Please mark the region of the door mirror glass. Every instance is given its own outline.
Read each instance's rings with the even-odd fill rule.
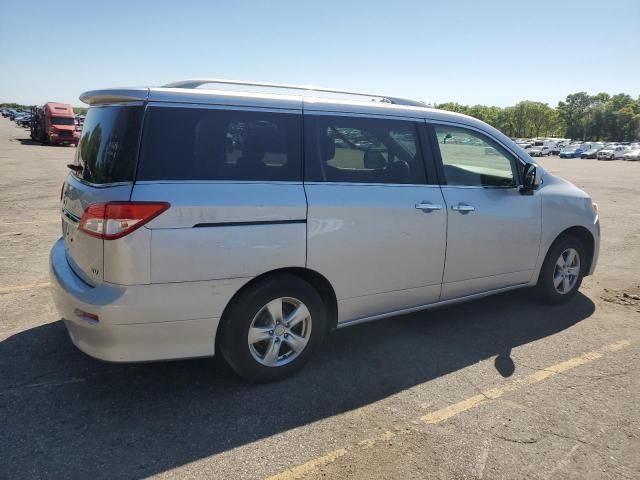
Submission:
[[[520,190],[522,194],[523,193],[533,192],[540,184],[540,179],[536,164],[529,163],[525,165],[523,173],[523,184]]]

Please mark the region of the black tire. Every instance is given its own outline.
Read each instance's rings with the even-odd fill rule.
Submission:
[[[536,288],[539,297],[543,302],[551,304],[560,304],[565,303],[573,297],[580,287],[585,271],[587,260],[584,246],[580,240],[574,236],[565,234],[559,237],[552,245],[548,251],[541,269]],[[554,285],[554,278],[556,271],[556,263],[559,259],[560,255],[569,249],[574,249],[577,253],[579,260],[579,270],[576,281],[572,288],[564,292],[559,292]]]
[[[305,280],[290,274],[275,274],[249,287],[238,296],[226,310],[221,321],[221,329],[218,342],[219,348],[225,360],[237,374],[246,379],[256,382],[269,382],[283,379],[299,371],[320,347],[326,330],[326,314],[323,301],[315,289]],[[250,349],[248,341],[249,330],[253,320],[270,301],[280,298],[291,298],[299,300],[307,307],[311,317],[309,338],[305,347],[294,359],[283,365],[275,366],[265,366],[256,359]],[[283,339],[282,343],[288,350],[288,344]]]

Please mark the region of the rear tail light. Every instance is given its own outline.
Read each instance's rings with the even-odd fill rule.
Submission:
[[[88,235],[106,240],[117,239],[127,235],[167,210],[171,205],[166,202],[110,202],[90,205],[84,212],[79,223],[79,229]]]

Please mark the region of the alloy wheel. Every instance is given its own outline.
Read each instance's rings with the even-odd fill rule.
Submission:
[[[554,267],[553,278],[553,283],[557,292],[564,295],[572,291],[578,280],[580,272],[580,257],[576,249],[572,248],[566,248],[560,255]]]
[[[273,299],[261,308],[255,316],[249,328],[247,340],[250,352],[255,360],[261,364],[270,367],[277,367],[287,364],[299,357],[307,345],[311,336],[312,320],[311,315],[306,305],[298,299],[287,297]]]

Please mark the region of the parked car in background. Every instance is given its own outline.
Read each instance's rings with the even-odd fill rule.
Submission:
[[[563,148],[565,148],[565,144],[564,143],[560,143],[550,149],[551,156],[552,155],[559,155]]]
[[[584,151],[584,150],[581,146],[577,145],[570,145],[564,148],[563,148],[559,155],[561,159],[562,158],[579,158],[580,156]]]
[[[16,119],[16,123],[21,126],[24,127],[28,127],[30,126],[31,118],[32,118],[30,114],[25,114]]]
[[[19,125],[21,120],[27,116],[29,114],[22,112],[21,112],[13,118],[13,121],[17,124]]]
[[[605,147],[597,153],[597,160],[613,160],[621,158],[628,151],[628,147],[623,145],[617,145],[613,146]]]
[[[547,146],[533,146],[527,150],[530,156],[534,157],[535,156],[539,157],[552,155],[551,154],[551,148]]]
[[[294,373],[318,350],[327,330],[468,300],[521,287],[535,287],[545,302],[565,303],[578,291],[583,277],[594,273],[601,239],[598,209],[587,193],[536,165],[513,141],[488,124],[460,114],[434,109],[414,100],[390,97],[384,102],[371,102],[372,95],[350,93],[361,101],[330,98],[333,91],[314,88],[313,97],[198,88],[221,81],[192,80],[157,88],[100,90],[83,94],[81,100],[90,105],[76,157],[61,192],[62,237],[54,244],[49,258],[53,299],[75,346],[92,356],[114,362],[143,361],[221,355],[240,376],[259,381],[278,380]],[[304,86],[266,85],[274,89],[309,91]]]
[[[639,148],[633,149],[628,151],[622,155],[622,159],[624,160],[628,160],[633,161],[640,160],[640,146]]]
[[[597,152],[604,148],[604,147],[600,145],[598,146],[594,146],[581,154],[579,158],[588,159],[593,159],[597,158]]]

